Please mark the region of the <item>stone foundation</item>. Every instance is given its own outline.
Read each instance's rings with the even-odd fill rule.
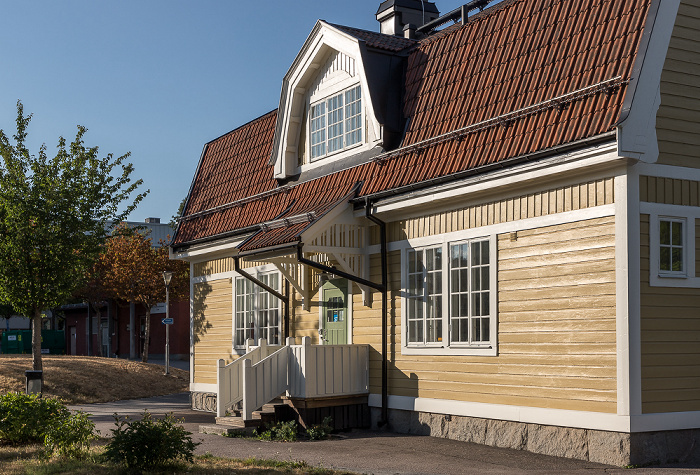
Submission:
[[[583,460],[618,466],[637,465],[660,463],[685,463],[700,462],[700,429],[642,433],[624,433],[562,427],[449,415],[389,409],[388,414],[388,429],[394,432],[433,436],[498,447],[529,451],[535,453]],[[372,407],[371,412],[372,428],[377,428],[382,410]]]
[[[191,408],[194,410],[198,410],[208,412],[216,413],[217,407],[217,397],[215,393],[205,392],[190,392],[190,396]]]

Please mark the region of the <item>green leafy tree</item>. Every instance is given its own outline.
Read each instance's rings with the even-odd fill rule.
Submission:
[[[69,144],[60,136],[55,157],[49,159],[45,145],[41,146],[38,155],[32,155],[26,145],[27,131],[32,115],[25,116],[22,103],[18,101],[16,128],[13,143],[0,129],[0,270],[0,300],[12,305],[18,312],[32,319],[33,332],[32,337],[33,368],[41,371],[41,320],[42,310],[59,306],[68,300],[74,291],[84,283],[86,272],[98,254],[111,223],[123,220],[147,194],[136,192],[143,180],[132,181],[133,164],[125,162],[129,154],[114,158],[112,154],[99,159],[97,147],[86,147],[83,140],[87,128],[79,126],[74,140]]]

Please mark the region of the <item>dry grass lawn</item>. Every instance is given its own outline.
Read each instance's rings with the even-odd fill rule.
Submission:
[[[43,355],[44,384],[44,396],[60,397],[67,405],[77,404],[96,403],[156,396],[188,391],[189,383],[189,372],[170,367],[170,376],[163,375],[163,366],[119,359],[94,357]],[[25,392],[25,370],[32,369],[31,355],[0,355],[0,394],[11,392]]]

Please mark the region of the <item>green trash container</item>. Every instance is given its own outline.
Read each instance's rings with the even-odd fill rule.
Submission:
[[[2,333],[2,354],[20,354],[24,353],[24,343],[25,345],[24,331],[20,330],[9,330]],[[30,348],[31,346],[31,340],[30,343]]]

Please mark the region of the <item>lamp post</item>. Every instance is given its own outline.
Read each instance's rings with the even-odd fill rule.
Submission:
[[[166,290],[166,321],[169,321],[169,285],[171,281],[173,273],[170,271],[164,271],[163,274]],[[169,328],[170,324],[166,322],[166,332],[165,355],[165,375],[169,375]]]

